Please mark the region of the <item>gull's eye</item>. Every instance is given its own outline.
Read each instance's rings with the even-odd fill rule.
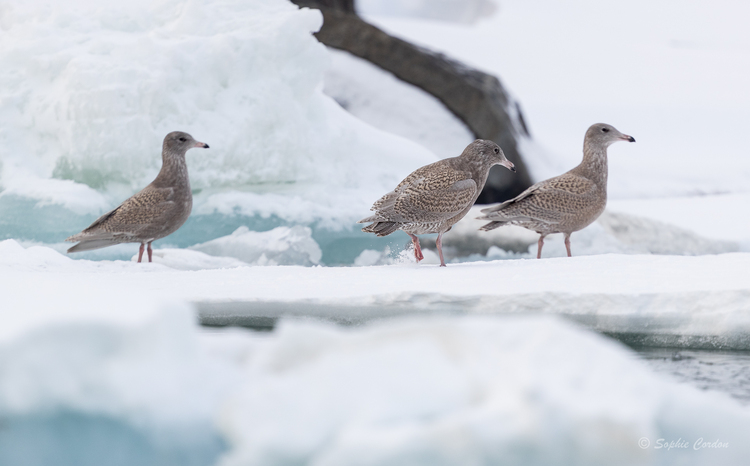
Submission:
[[[495,154],[499,154],[499,150],[498,148],[494,148],[494,152]]]
[[[602,128],[602,132],[609,132],[609,129],[605,127],[606,128]]]
[[[186,138],[182,137],[181,138],[180,136],[179,141],[184,142],[186,141]]]

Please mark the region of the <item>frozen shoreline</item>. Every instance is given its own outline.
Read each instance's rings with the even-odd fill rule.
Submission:
[[[198,302],[203,322],[214,325],[248,325],[248,319],[274,319],[284,315],[310,317],[354,324],[395,315],[495,314],[548,314],[565,316],[599,332],[628,335],[641,339],[643,344],[705,348],[750,349],[750,286],[744,273],[750,268],[750,252],[700,256],[604,255],[564,258],[507,260],[451,264],[446,269],[431,265],[406,264],[364,267],[312,267],[290,266],[244,267],[189,271],[177,270],[158,264],[137,264],[132,262],[73,260],[46,247],[24,248],[13,240],[0,242],[0,276],[9,290],[23,290],[34,282],[34,293],[9,293],[24,308],[44,307],[50,296],[73,296],[82,283],[89,289],[130,300],[132,291],[161,300]],[[165,261],[193,261],[197,251],[165,250]]]
[[[740,273],[750,266],[750,253],[699,256],[612,255],[452,264],[446,268],[411,264],[363,267],[261,266],[189,271],[154,263],[74,260],[46,247],[25,248],[11,240],[0,242],[0,281],[5,289],[0,332],[0,417],[6,421],[0,440],[10,454],[27,451],[26,457],[50,464],[43,451],[31,448],[38,439],[26,426],[42,426],[52,442],[49,452],[71,452],[71,465],[102,464],[97,455],[86,456],[85,432],[103,431],[114,445],[134,441],[129,459],[136,465],[151,452],[174,452],[169,464],[180,464],[180,454],[189,454],[197,464],[276,464],[319,461],[323,464],[352,464],[364,454],[372,453],[372,464],[395,464],[411,458],[433,458],[450,465],[473,455],[477,464],[491,464],[516,453],[520,464],[612,464],[610,458],[626,458],[617,464],[662,464],[661,451],[640,449],[638,439],[713,437],[732,443],[729,450],[678,453],[684,464],[735,463],[748,454],[740,439],[750,424],[750,412],[723,393],[701,391],[653,372],[625,346],[558,318],[565,313],[622,331],[664,325],[707,342],[750,334],[749,290]],[[419,308],[421,313],[352,327],[285,318],[273,332],[200,328],[191,301],[218,303],[249,301],[281,303],[300,315],[315,306],[330,317],[355,319],[368,313]],[[445,437],[467,439],[445,451]],[[70,441],[59,433],[70,427],[80,440]],[[191,258],[173,249],[175,260]]]

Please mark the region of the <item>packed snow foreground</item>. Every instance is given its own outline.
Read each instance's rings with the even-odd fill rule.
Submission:
[[[695,257],[608,255],[540,260],[511,260],[438,266],[410,264],[353,268],[299,267],[242,267],[195,271],[179,270],[155,263],[73,260],[47,247],[24,248],[13,240],[0,242],[0,282],[4,288],[0,340],[0,464],[11,464],[18,457],[40,464],[101,464],[103,452],[89,448],[89,441],[108,448],[131,445],[122,455],[133,464],[203,464],[472,464],[740,464],[750,453],[744,437],[750,426],[750,412],[725,395],[702,391],[664,379],[647,368],[625,347],[556,316],[528,315],[535,313],[578,315],[584,323],[638,331],[652,325],[696,336],[745,336],[750,335],[750,286],[742,276],[750,266],[750,253]],[[281,319],[273,333],[200,328],[195,305],[248,301],[286,303],[303,311],[308,306],[354,313],[352,321],[379,319],[365,326],[347,327],[314,320]],[[407,309],[406,317],[382,319],[396,309]],[[656,448],[665,442],[681,442],[679,449]],[[35,448],[41,435],[47,448]]]

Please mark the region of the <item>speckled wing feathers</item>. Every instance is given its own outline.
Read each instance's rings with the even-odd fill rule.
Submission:
[[[476,193],[477,186],[470,173],[443,167],[439,170],[432,164],[417,170],[399,184],[395,190],[385,195],[371,207],[376,213],[358,223],[377,222],[416,223],[414,222],[431,223],[442,222],[456,215],[470,205]]]
[[[176,206],[173,200],[174,194],[174,188],[157,188],[150,186],[125,201],[117,208],[103,215],[82,232],[67,239],[69,241],[109,240],[114,243],[123,242],[137,242],[144,234],[151,236],[145,229],[152,228],[159,229],[165,224],[164,220],[171,217]]]
[[[588,225],[590,217],[596,217],[603,206],[602,192],[594,182],[586,178],[570,173],[559,176],[539,183],[531,187],[518,196],[497,206],[481,210],[485,215],[481,219],[494,220],[493,224],[489,224],[481,229],[487,230],[492,229],[507,223],[515,224],[546,232],[565,231],[577,231],[579,225]]]

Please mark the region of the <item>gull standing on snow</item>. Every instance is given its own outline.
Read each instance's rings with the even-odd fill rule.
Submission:
[[[70,242],[80,242],[68,249],[68,253],[97,249],[121,243],[140,243],[138,262],[141,262],[145,245],[148,245],[148,260],[152,262],[152,251],[151,244],[154,240],[166,237],[181,227],[188,218],[192,208],[192,196],[185,157],[187,150],[195,147],[202,148],[209,148],[208,144],[195,141],[191,135],[183,132],[171,132],[164,138],[162,154],[163,165],[155,180],[141,191],[128,199],[115,209],[103,215],[82,232],[65,239]]]
[[[507,159],[499,146],[492,141],[484,140],[476,140],[467,146],[460,156],[442,160],[418,169],[405,178],[396,188],[379,199],[371,209],[375,214],[359,221],[358,223],[373,223],[361,229],[379,236],[386,236],[400,229],[411,237],[417,262],[423,259],[422,251],[416,235],[438,233],[436,243],[442,266],[446,265],[443,257],[442,246],[442,235],[467,214],[485,185],[490,168],[495,165],[502,165],[515,172],[514,165]]]
[[[550,234],[564,233],[568,258],[571,256],[570,241],[571,234],[584,228],[596,220],[605,209],[607,198],[607,149],[613,142],[622,141],[636,142],[633,137],[621,133],[611,125],[599,123],[591,126],[586,132],[583,151],[584,155],[581,164],[564,174],[535,184],[515,198],[481,211],[484,215],[478,219],[492,221],[480,229],[488,231],[507,224],[518,225],[539,233],[537,258],[541,258],[541,253],[545,237]]]

